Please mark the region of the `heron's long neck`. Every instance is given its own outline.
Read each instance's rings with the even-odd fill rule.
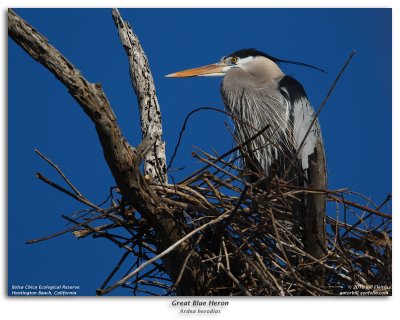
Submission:
[[[278,81],[273,78],[282,74],[279,70],[272,68],[270,73],[261,77],[257,77],[249,72],[240,68],[233,68],[227,72],[221,85],[221,92],[224,102],[226,108],[238,118],[234,119],[236,131],[239,141],[243,142],[255,135],[259,130],[263,129],[267,124],[271,127],[262,135],[252,142],[251,149],[257,150],[254,154],[258,162],[265,172],[268,172],[270,166],[274,160],[284,159],[283,154],[292,149],[291,143],[287,138],[287,133],[289,121],[289,116],[287,104],[274,83]],[[254,70],[255,73],[262,72],[259,70]],[[286,166],[280,165],[283,169]]]
[[[283,115],[287,113],[287,106],[279,90],[279,82],[284,75],[279,66],[269,59],[262,57],[256,57],[251,64],[247,65],[243,68],[232,68],[226,74],[221,85],[221,91],[225,105],[230,111],[236,114],[243,114],[242,108],[247,108],[253,111],[262,109],[264,113],[268,113],[272,116],[276,113],[282,115],[282,124],[283,128],[287,119],[284,119]]]

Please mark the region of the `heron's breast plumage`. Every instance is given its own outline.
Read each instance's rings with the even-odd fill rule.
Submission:
[[[256,139],[246,148],[254,157],[259,166],[264,172],[268,172],[272,164],[277,161],[281,170],[285,170],[286,165],[286,160],[289,154],[293,155],[294,147],[290,132],[291,129],[290,122],[289,106],[287,102],[277,89],[264,84],[257,83],[249,77],[243,76],[238,80],[237,74],[227,73],[221,84],[221,92],[225,106],[234,116],[235,130],[238,140],[243,142],[250,138],[266,126],[270,126],[263,134]]]

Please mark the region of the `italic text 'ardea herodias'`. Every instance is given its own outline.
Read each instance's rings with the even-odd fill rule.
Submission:
[[[268,176],[273,169],[279,178],[300,186],[304,186],[320,189],[326,189],[326,165],[324,148],[319,124],[317,120],[313,121],[315,114],[302,85],[294,78],[283,73],[279,64],[286,63],[296,64],[319,69],[303,63],[278,59],[254,49],[243,49],[223,57],[218,63],[174,73],[167,76],[172,78],[203,76],[224,76],[221,86],[221,93],[226,109],[234,115],[235,135],[240,144],[246,141],[267,125],[271,126],[244,148],[251,157],[251,171],[261,172]],[[325,197],[320,194],[311,194],[303,199],[302,208],[302,216],[304,228],[304,243],[307,252],[317,258],[321,258],[324,254],[325,240]]]

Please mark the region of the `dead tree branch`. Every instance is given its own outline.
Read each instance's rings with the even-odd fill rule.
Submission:
[[[129,23],[124,21],[117,9],[112,9],[112,16],[118,31],[121,42],[127,54],[130,66],[130,74],[133,88],[137,96],[141,120],[142,140],[149,136],[156,148],[151,148],[145,156],[144,165],[145,174],[151,178],[162,183],[167,183],[167,171],[165,149],[165,143],[162,139],[163,132],[161,114],[154,83],[147,58],[142,48],[138,38],[134,33]]]
[[[156,231],[160,239],[159,246],[161,251],[181,239],[182,229],[178,227],[167,205],[160,205],[161,201],[160,197],[151,189],[149,184],[140,172],[140,159],[135,148],[130,145],[124,137],[119,127],[114,113],[108,100],[99,83],[90,83],[82,75],[56,48],[49,44],[48,40],[10,9],[8,9],[8,28],[9,36],[34,59],[54,74],[56,78],[62,82],[93,123],[102,146],[105,159],[121,192],[128,203],[137,209]],[[182,262],[190,251],[187,244],[183,243],[164,259],[168,271],[172,278],[178,277],[179,272],[175,267],[177,263]],[[181,282],[181,289],[183,294],[193,295],[198,293],[192,284],[197,282],[195,280],[197,272],[187,272]]]

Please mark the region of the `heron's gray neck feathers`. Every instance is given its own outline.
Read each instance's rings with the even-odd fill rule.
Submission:
[[[259,79],[253,75],[258,71],[252,70],[249,72],[239,68],[232,68],[225,76],[221,86],[221,92],[227,109],[241,120],[235,121],[236,133],[240,141],[244,141],[252,137],[260,130],[269,124],[270,128],[262,135],[253,142],[250,147],[262,168],[267,171],[275,160],[280,159],[284,159],[288,152],[293,150],[293,141],[288,141],[288,126],[290,121],[289,116],[289,107],[287,101],[283,98],[278,89],[279,81],[273,80],[271,75],[278,76],[282,74],[274,70],[269,76]]]

